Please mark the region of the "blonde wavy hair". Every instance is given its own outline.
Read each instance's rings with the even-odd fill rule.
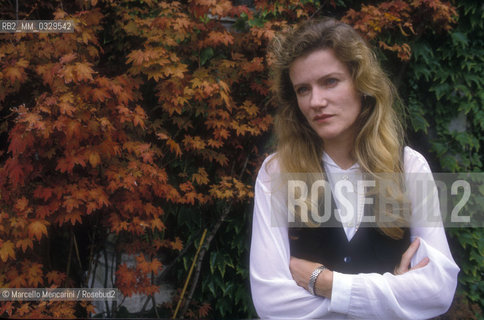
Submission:
[[[403,107],[395,87],[382,69],[374,52],[366,42],[351,26],[331,18],[325,18],[321,20],[309,20],[276,36],[269,47],[269,53],[272,57],[271,74],[273,99],[278,107],[274,127],[277,143],[277,156],[282,172],[313,173],[325,173],[321,162],[324,145],[322,140],[310,126],[298,107],[297,100],[289,75],[289,69],[294,60],[319,49],[332,49],[339,60],[347,66],[356,89],[361,95],[362,110],[357,120],[357,135],[354,142],[353,156],[359,164],[363,172],[375,178],[377,185],[373,192],[375,197],[378,197],[378,180],[388,172],[398,187],[396,191],[388,191],[387,194],[404,207],[403,163],[404,130],[399,119],[403,112],[397,113]],[[378,227],[391,238],[401,238],[403,234],[402,226],[407,225],[403,210],[375,208]],[[378,214],[392,216],[391,223],[380,222]]]

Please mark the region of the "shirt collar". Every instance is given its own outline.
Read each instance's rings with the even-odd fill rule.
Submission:
[[[352,171],[356,170],[360,168],[359,164],[357,162],[353,164],[350,168],[346,169],[343,169],[337,165],[333,159],[325,152],[323,150],[323,154],[322,159],[325,165],[333,169],[336,169],[340,171]]]

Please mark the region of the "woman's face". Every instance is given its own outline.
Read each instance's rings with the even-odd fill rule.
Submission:
[[[290,79],[297,97],[298,106],[310,125],[323,140],[325,144],[334,142],[339,143],[353,143],[356,133],[355,122],[361,110],[361,96],[355,89],[352,78],[346,65],[337,59],[332,49],[319,49],[307,55],[299,57],[291,64],[289,71]]]

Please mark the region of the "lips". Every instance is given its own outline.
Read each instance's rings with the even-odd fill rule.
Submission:
[[[322,115],[318,115],[313,118],[313,121],[320,122],[330,118],[334,116],[335,115],[327,114],[320,114]]]

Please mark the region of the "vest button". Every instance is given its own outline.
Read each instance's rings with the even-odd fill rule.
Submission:
[[[350,263],[351,261],[351,257],[349,256],[345,256],[347,257],[344,257],[343,261],[346,263]]]

